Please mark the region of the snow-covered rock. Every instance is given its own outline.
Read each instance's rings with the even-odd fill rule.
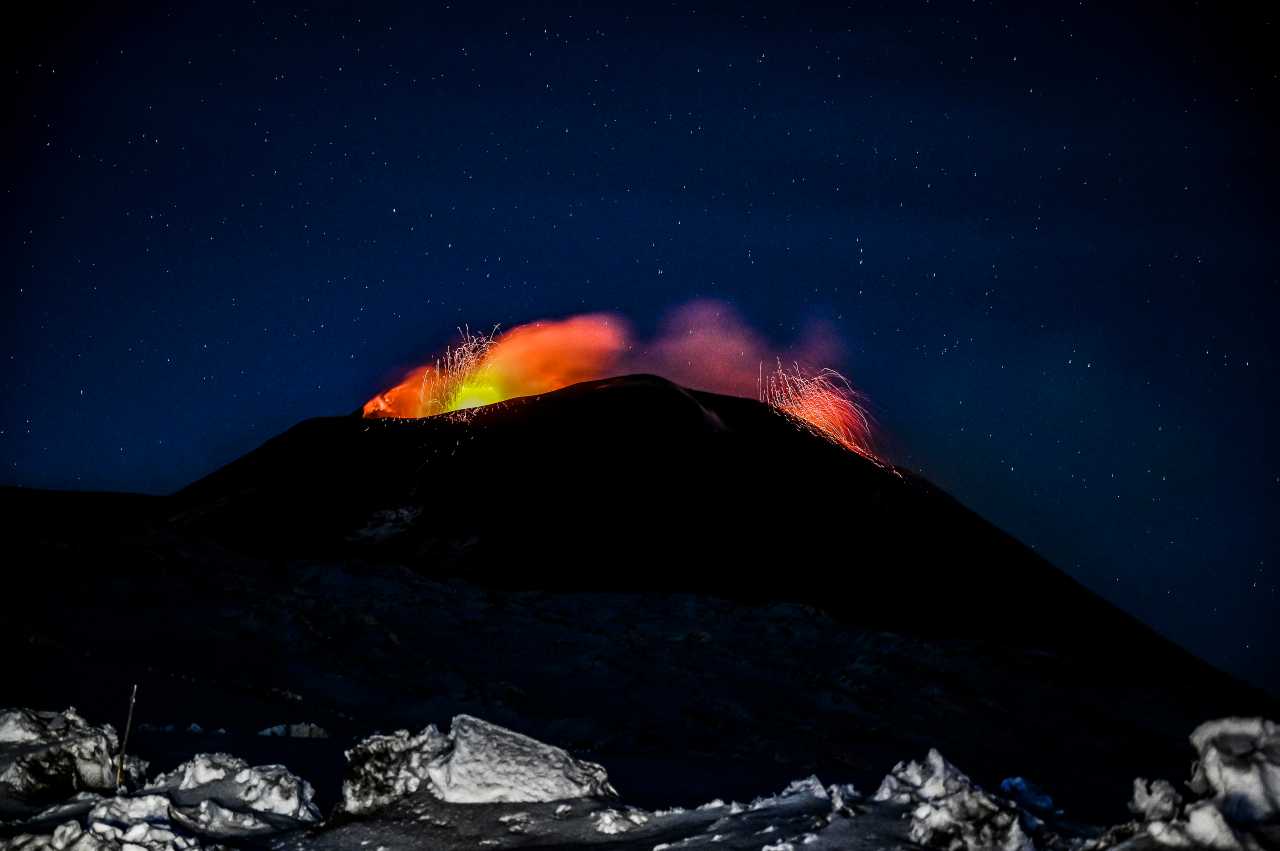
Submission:
[[[112,725],[92,726],[72,709],[58,712],[10,709],[0,711],[0,796],[38,801],[70,796],[79,791],[112,791],[116,785],[118,737]],[[125,765],[125,777],[136,780],[145,770],[146,763],[130,758]]]
[[[122,846],[131,845],[149,849],[198,848],[199,842],[185,834],[172,822],[170,801],[162,795],[144,795],[138,797],[107,799],[89,813],[89,832],[96,837]]]
[[[1261,718],[1225,718],[1203,723],[1189,737],[1199,756],[1190,787],[1196,794],[1209,796],[1228,821],[1244,825],[1280,821],[1280,724]]]
[[[1147,822],[1170,820],[1176,816],[1182,804],[1182,798],[1172,784],[1165,780],[1159,779],[1149,782],[1143,778],[1135,778],[1133,786],[1133,796],[1128,806],[1131,812],[1142,817]]]
[[[452,803],[545,802],[595,796],[615,796],[603,766],[575,759],[563,750],[471,716],[459,715],[454,718],[447,737],[431,725],[415,736],[406,731],[370,737],[346,753],[351,768],[343,787],[344,810],[353,813],[369,811],[402,795],[424,789],[441,800]]]
[[[95,806],[104,799],[104,795],[96,792],[80,792],[70,798],[48,807],[31,816],[31,820],[46,824],[60,823],[69,819],[79,819],[83,817]]]
[[[430,783],[427,767],[429,763],[446,752],[449,746],[449,738],[439,732],[435,725],[428,725],[421,733],[414,735],[403,729],[389,735],[377,734],[366,738],[345,754],[349,764],[347,776],[343,784],[343,809],[350,813],[359,813],[378,808],[395,799],[418,791],[424,782]]]
[[[833,813],[846,815],[850,813],[853,805],[862,797],[853,784],[836,784],[827,787],[827,796],[831,802]]]
[[[456,803],[509,802],[542,802],[585,797],[616,795],[601,765],[572,758],[566,751],[470,716],[460,715],[453,718],[450,734],[451,749],[427,766],[435,789],[443,800]]]
[[[632,808],[628,808],[624,810],[607,809],[594,814],[594,829],[599,833],[612,835],[626,832],[637,826],[643,825],[649,821],[649,815],[640,810]]]
[[[1215,849],[1219,851],[1247,851],[1280,846],[1280,728],[1273,722],[1259,718],[1223,718],[1201,724],[1189,739],[1199,755],[1188,788],[1198,798],[1183,808],[1182,797],[1168,781],[1136,779],[1130,810],[1143,817],[1145,824],[1131,826],[1139,834],[1167,847]]]
[[[758,810],[777,805],[788,799],[798,796],[809,796],[825,800],[829,798],[829,792],[817,777],[812,775],[803,779],[793,781],[778,794],[755,799],[748,805],[747,810]]]
[[[1017,809],[1009,802],[988,794],[942,757],[937,750],[931,748],[924,763],[910,762],[898,763],[883,781],[874,798],[878,802],[892,802],[911,806],[910,838],[916,843],[953,850],[1002,849],[1006,851],[1034,851],[1034,847],[1020,825]]]
[[[144,791],[166,795],[180,809],[181,817],[208,832],[254,832],[276,829],[287,820],[311,824],[320,820],[320,813],[313,801],[314,792],[310,784],[294,775],[281,765],[251,766],[242,759],[220,753],[199,755],[166,774],[162,774],[146,786]]]
[[[126,796],[83,790],[23,821],[33,833],[0,842],[0,851],[213,851],[227,845],[341,851],[352,848],[437,847],[444,849],[614,846],[713,850],[726,847],[845,851],[852,847],[905,847],[908,842],[954,851],[1034,851],[1033,844],[1052,851],[1156,851],[1160,848],[1261,851],[1280,848],[1280,817],[1276,805],[1276,725],[1260,719],[1225,719],[1204,724],[1190,738],[1200,757],[1188,794],[1161,780],[1136,779],[1130,808],[1140,819],[1099,832],[1066,823],[1050,797],[1020,777],[1001,783],[1002,796],[986,792],[932,749],[924,761],[898,763],[869,803],[850,786],[824,786],[815,776],[792,782],[780,793],[742,804],[717,800],[697,808],[645,811],[617,802],[603,768],[528,737],[469,716],[457,716],[446,735],[431,725],[415,736],[405,731],[369,737],[347,753],[351,768],[344,789],[344,810],[366,816],[321,824],[310,786],[280,766],[254,766],[226,754],[201,754]],[[84,752],[100,778],[114,745],[110,728],[91,728],[75,714],[12,712],[0,715],[0,748],[45,753],[54,741],[77,741],[97,730],[105,739],[106,763],[93,762],[96,745]]]
[[[1,846],[8,851],[146,851],[195,851],[202,848],[209,848],[174,823],[170,801],[161,795],[146,795],[135,797],[121,797],[104,800],[90,811],[86,826],[77,821],[66,821],[48,835],[22,835]]]
[[[69,821],[59,826],[50,834],[39,835],[23,834],[12,838],[0,844],[0,849],[7,851],[122,851],[122,844],[87,831],[77,821]],[[146,848],[144,846],[134,845],[130,850]]]
[[[73,849],[77,851],[189,851],[214,848],[219,840],[265,835],[316,823],[321,818],[310,786],[280,766],[250,767],[245,761],[223,754],[201,754],[169,773],[159,775],[137,795],[109,797],[82,795],[69,804],[40,813],[41,822],[54,822],[62,810],[69,815],[78,808],[80,815],[74,820],[63,822],[52,834],[19,836],[0,849]],[[92,804],[86,815],[82,807]]]

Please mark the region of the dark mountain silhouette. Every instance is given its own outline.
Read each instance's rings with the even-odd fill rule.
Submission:
[[[330,745],[270,740],[247,743],[322,783],[340,773],[343,737],[474,712],[607,763],[616,783],[638,804],[696,803],[713,793],[751,795],[810,771],[870,788],[894,763],[935,746],[988,785],[1014,773],[1031,777],[1083,816],[1115,820],[1133,775],[1182,777],[1187,733],[1204,718],[1275,713],[1274,702],[1201,662],[1092,593],[924,480],[849,453],[755,401],[687,390],[657,377],[630,375],[428,420],[310,419],[170,497],[5,490],[3,513],[12,550],[0,636],[10,650],[0,705],[76,706],[100,719],[121,716],[129,684],[140,681],[140,719],[249,732],[283,722],[314,720],[337,734]],[[185,748],[221,748],[219,741],[143,733],[137,746],[163,764]]]

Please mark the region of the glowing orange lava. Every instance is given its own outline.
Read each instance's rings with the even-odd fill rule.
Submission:
[[[754,396],[809,429],[866,458],[879,461],[873,449],[871,424],[860,397],[840,374],[828,369],[808,371],[795,364],[791,369],[725,306],[714,302],[694,302],[673,314],[658,337],[641,346],[632,341],[627,322],[612,314],[594,314],[528,323],[501,334],[474,334],[464,329],[460,342],[447,350],[436,362],[413,369],[399,383],[368,401],[362,410],[365,417],[417,418],[466,410],[512,398],[544,393],[584,381],[637,372],[655,373],[691,387],[735,395]],[[807,354],[829,352],[832,348],[830,335],[818,335],[801,349]],[[766,374],[761,364],[774,359],[778,368]]]
[[[847,449],[872,460],[878,460],[873,449],[871,423],[858,395],[843,376],[833,370],[823,369],[809,376],[796,364],[790,372],[779,361],[775,371],[766,375],[761,371],[758,394],[761,401],[788,415]]]
[[[436,363],[414,369],[400,383],[365,403],[364,416],[414,418],[464,410],[513,398],[552,391],[579,382],[614,374],[612,369],[627,344],[628,335],[625,324],[608,315],[592,314],[556,321],[541,321],[519,326],[501,335],[476,335],[464,330],[460,344],[447,350]]]

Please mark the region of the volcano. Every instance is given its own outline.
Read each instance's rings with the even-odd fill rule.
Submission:
[[[645,805],[696,804],[715,794],[744,796],[813,771],[872,787],[896,759],[936,747],[992,788],[1011,775],[1031,777],[1081,818],[1117,819],[1134,776],[1183,776],[1187,733],[1206,717],[1276,714],[1275,701],[1217,671],[1106,602],[922,478],[848,451],[758,401],[685,389],[655,376],[637,375],[585,383],[453,414],[419,419],[324,417],[306,421],[169,497],[4,490],[5,535],[11,550],[0,636],[8,650],[0,705],[76,706],[83,714],[122,721],[130,684],[139,683],[137,752],[162,763],[193,747],[223,748],[225,739],[163,734],[164,727],[225,728],[246,747],[311,775],[321,796],[335,796],[343,743],[373,729],[413,728],[461,713],[476,714],[608,764],[618,790]],[[329,730],[333,739],[315,742],[251,737],[256,730],[306,720]]]

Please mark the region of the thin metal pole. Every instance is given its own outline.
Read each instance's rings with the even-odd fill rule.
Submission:
[[[128,711],[125,730],[117,769],[116,784],[117,790],[123,783],[123,774],[125,757],[131,728],[138,687],[136,683],[133,686]]]

